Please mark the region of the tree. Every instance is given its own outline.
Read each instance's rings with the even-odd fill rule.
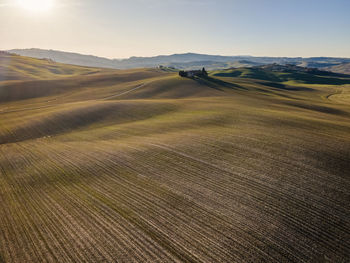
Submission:
[[[179,76],[183,77],[187,77],[187,75],[185,71],[181,70],[180,72],[179,70]]]

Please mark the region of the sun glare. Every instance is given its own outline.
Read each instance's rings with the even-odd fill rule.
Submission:
[[[42,12],[50,10],[53,6],[54,2],[54,0],[17,0],[19,6],[24,9],[34,12]]]

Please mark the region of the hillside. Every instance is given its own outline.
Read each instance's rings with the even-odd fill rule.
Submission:
[[[343,63],[341,64],[336,65],[329,67],[328,67],[324,70],[327,70],[333,72],[345,74],[349,74],[350,76],[350,63]]]
[[[348,76],[296,68],[269,66],[212,71],[208,77],[182,78],[170,70],[148,69],[108,70],[74,67],[42,60],[11,56],[9,64],[2,63],[2,78],[17,80],[0,82],[0,262],[277,262],[348,262],[350,253],[349,222],[350,120],[349,88],[350,80]],[[29,63],[30,68],[18,67]],[[53,74],[50,65],[54,65],[56,69]]]
[[[31,49],[17,49],[9,50],[9,52],[14,54],[41,59],[50,59],[57,62],[68,64],[85,66],[94,67],[111,68],[115,68],[114,61],[109,59],[90,55],[84,55],[76,53],[70,52],[65,52],[52,50],[48,50],[38,49],[33,48]]]
[[[76,75],[82,75],[95,73],[105,71],[107,71],[95,68],[89,68],[71,65],[66,65],[62,64],[46,59],[39,59],[24,57],[17,55],[11,54],[4,52],[0,52],[0,81],[9,80],[13,80],[48,79],[52,79],[60,77],[68,77]]]
[[[323,71],[317,69],[307,68],[291,65],[285,65],[272,64],[268,65],[252,67],[234,68],[224,70],[214,71],[212,73],[213,76],[222,77],[229,77],[244,78],[257,79],[275,82],[279,83],[282,82],[293,82],[307,84],[335,84],[337,85],[350,84],[349,80],[350,76],[331,72]]]
[[[61,51],[37,49],[33,48],[34,49],[13,49],[8,52],[36,58],[47,58],[62,63],[94,67],[114,68],[119,69],[144,68],[152,68],[160,65],[189,70],[205,67],[210,70],[237,67],[255,66],[275,63],[284,65],[287,64],[291,64],[309,67],[323,68],[344,63],[350,63],[350,58],[330,58],[326,57],[304,58],[298,57],[294,58],[282,57],[264,57],[242,56],[227,56],[211,55],[191,53],[166,55],[151,57],[131,57],[127,59],[110,59],[93,56]]]

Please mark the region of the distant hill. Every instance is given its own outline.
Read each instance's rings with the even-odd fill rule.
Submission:
[[[88,55],[84,55],[75,53],[52,50],[34,49],[17,49],[9,50],[10,53],[19,54],[19,55],[37,58],[47,58],[61,63],[86,66],[122,69],[137,68],[145,68],[156,67],[160,65],[167,66],[175,66],[180,69],[189,69],[195,67],[201,67],[206,66],[209,68],[223,68],[229,66],[228,62],[233,62],[245,59],[246,60],[250,58],[246,56],[237,56],[233,57],[225,56],[216,56],[190,53],[182,54],[176,54],[167,56],[143,57],[131,57],[127,59],[111,59]]]
[[[13,49],[8,52],[36,58],[45,58],[53,60],[57,62],[68,64],[96,67],[112,68],[119,69],[142,68],[149,68],[161,65],[168,67],[175,67],[179,69],[195,69],[205,67],[210,70],[234,67],[244,67],[262,65],[275,63],[284,65],[285,64],[292,64],[301,66],[323,68],[350,62],[350,58],[332,58],[324,57],[306,58],[298,57],[294,58],[282,57],[263,57],[241,56],[227,56],[211,55],[191,53],[166,55],[151,57],[131,57],[127,59],[111,59],[94,56],[53,50],[33,49]]]
[[[216,61],[212,61],[208,60],[210,61],[197,61],[185,62],[171,63],[167,64],[168,66],[184,70],[191,70],[200,68],[204,67],[209,70],[225,69],[235,67],[249,67],[261,65],[265,64],[256,62],[252,61],[246,60],[241,60],[225,62]]]
[[[84,55],[76,53],[51,50],[37,49],[33,48],[31,49],[17,49],[9,50],[8,52],[20,55],[25,56],[42,59],[50,59],[57,62],[67,64],[78,65],[83,66],[96,67],[115,68],[112,60],[105,58],[89,55]]]
[[[336,65],[329,67],[325,68],[325,70],[326,70],[338,73],[346,74],[350,74],[350,63],[341,63],[343,64]]]
[[[55,62],[49,59],[40,59],[28,57],[21,56],[4,52],[0,52],[0,81],[23,80],[46,79],[53,79],[63,77],[69,77],[77,75],[83,75],[101,72],[106,71],[106,69],[103,69],[64,64]]]
[[[350,80],[348,76],[342,74],[320,70],[315,68],[306,68],[298,66],[292,65],[288,65],[270,64],[266,65],[254,67],[234,68],[225,70],[221,70],[215,71],[211,73],[212,76],[221,77],[229,77],[255,79],[274,82],[274,86],[280,86],[279,82],[285,82],[289,81],[294,82],[308,84],[322,84],[335,85],[350,84]]]

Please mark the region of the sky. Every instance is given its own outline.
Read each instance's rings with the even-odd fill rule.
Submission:
[[[306,57],[321,56],[350,57],[350,0],[126,0],[0,0],[0,50],[7,50],[15,48],[38,48],[68,51],[111,58],[126,58],[132,56],[150,56],[189,52],[220,55],[236,55]],[[52,1],[50,8],[45,8],[45,1]]]

